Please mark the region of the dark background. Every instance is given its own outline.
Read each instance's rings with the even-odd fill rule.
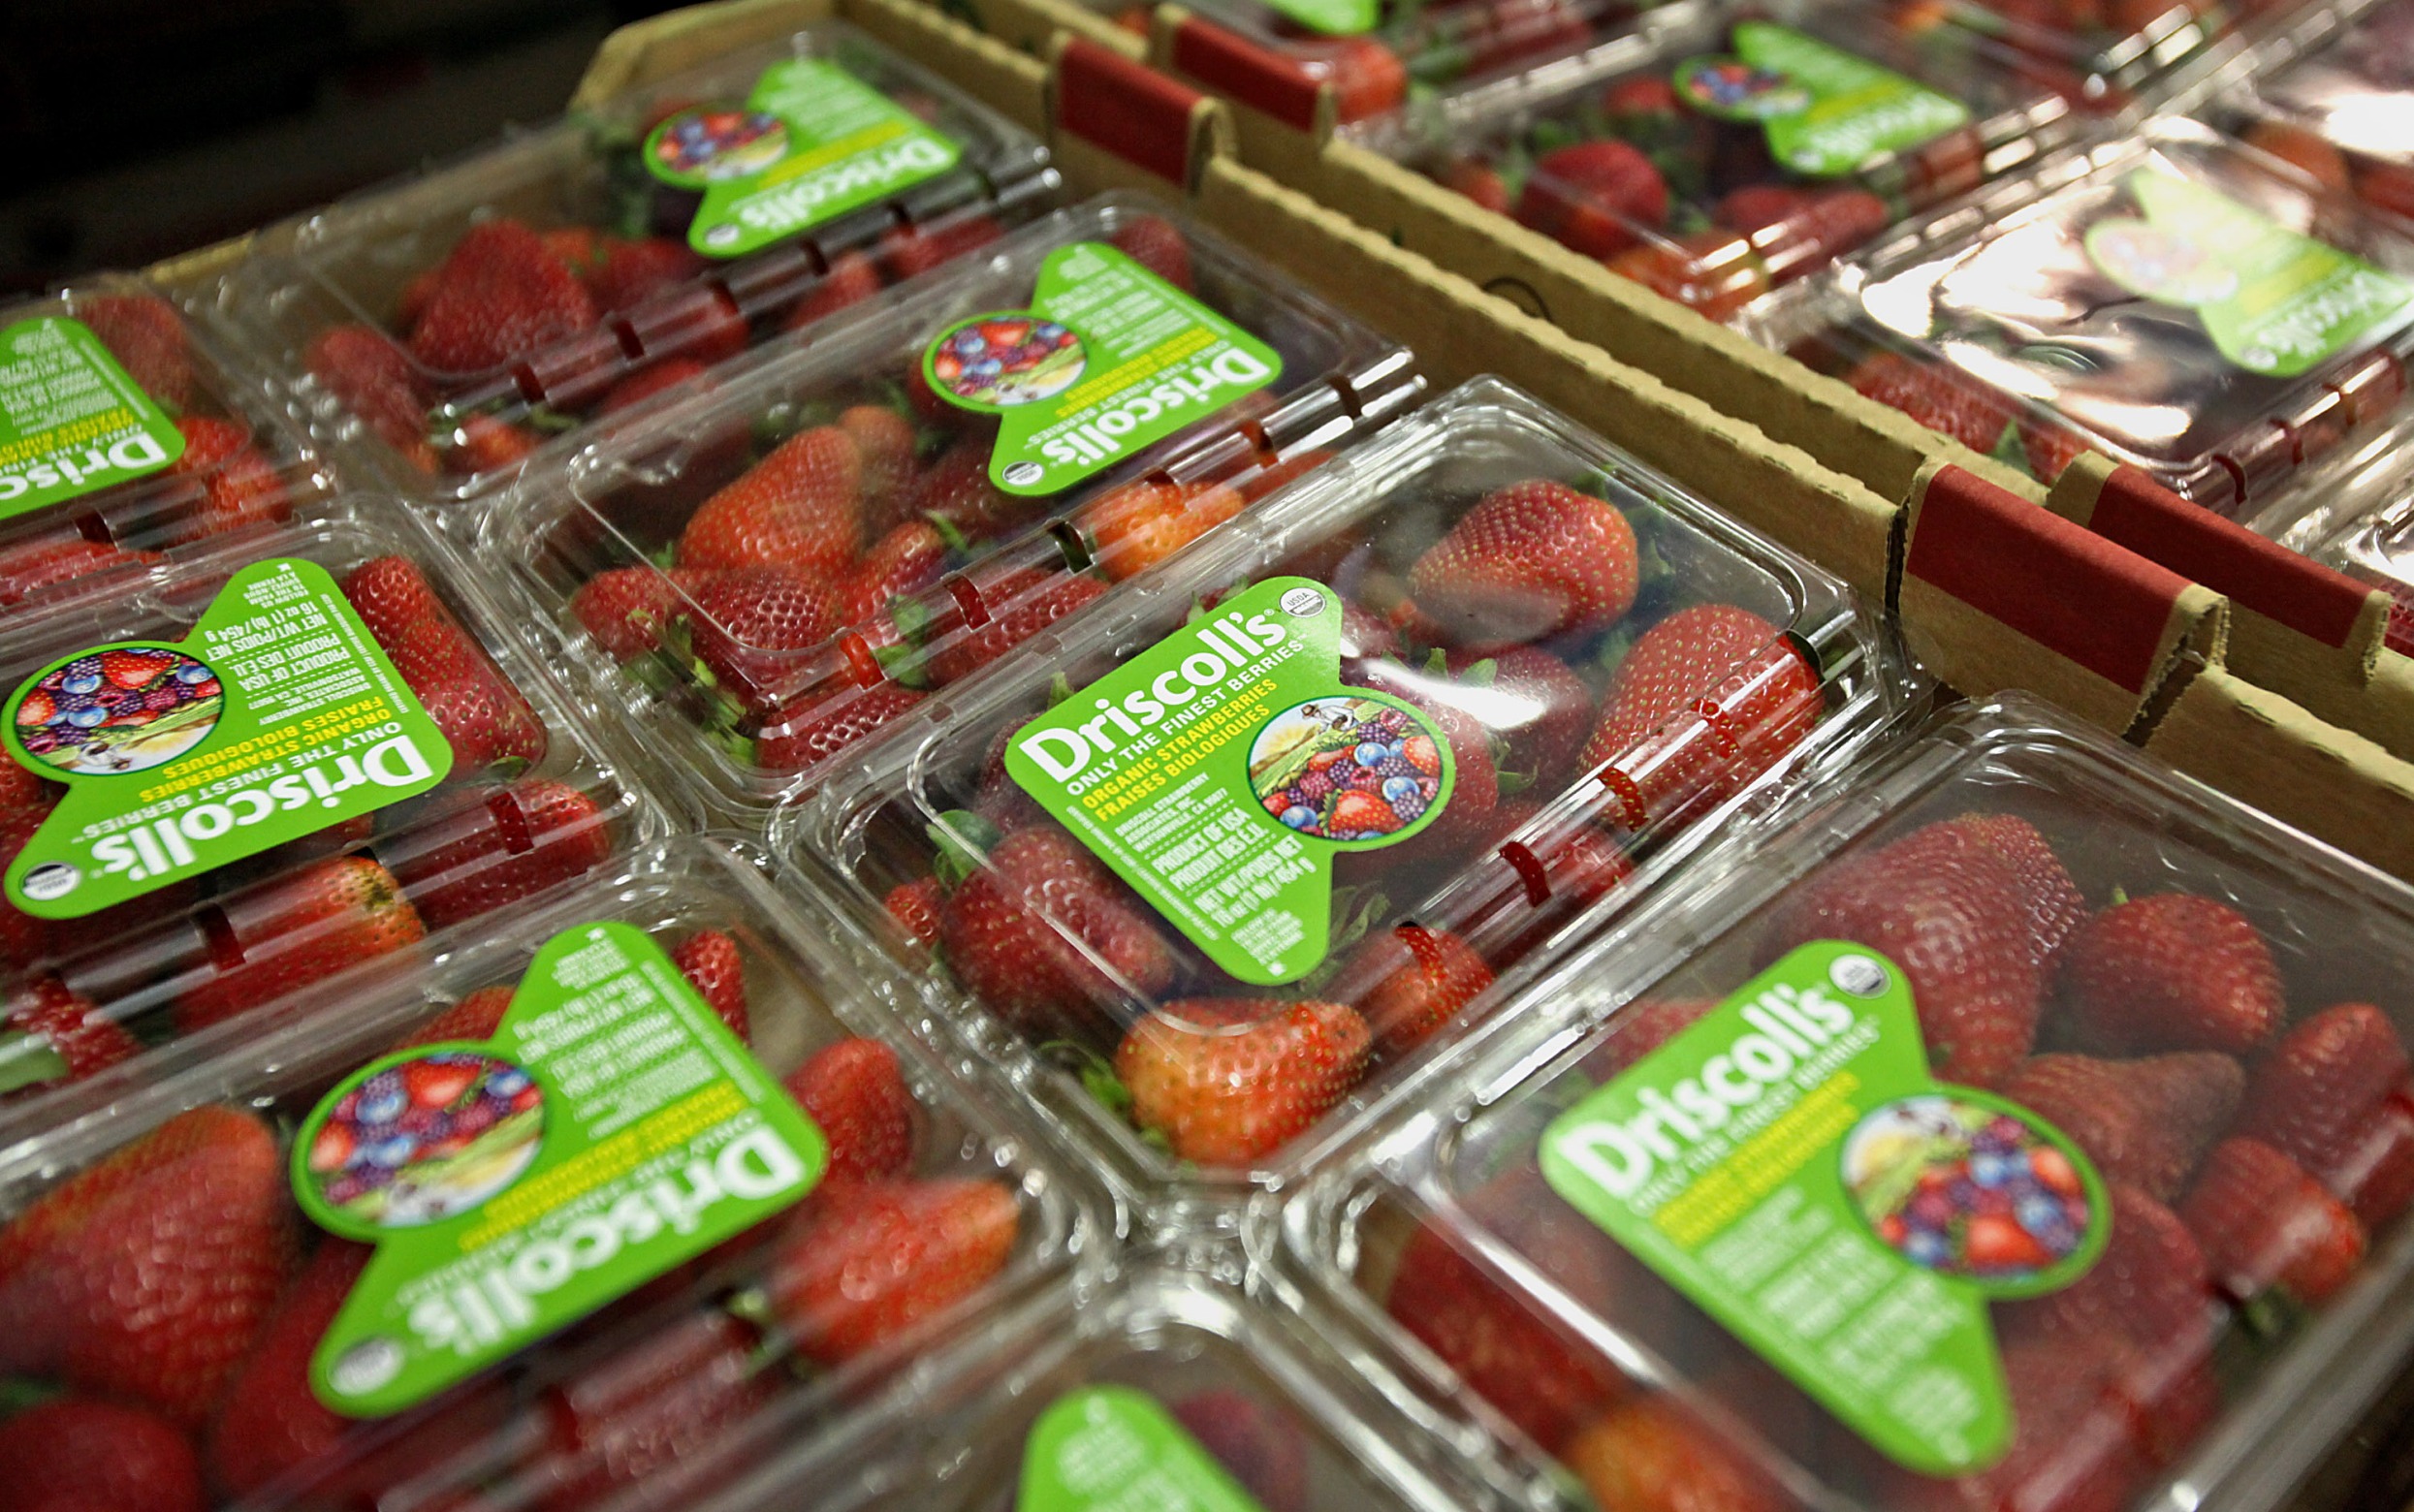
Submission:
[[[671,7],[643,0],[0,0],[0,293],[36,290],[95,268],[133,268],[245,230],[476,145],[513,122],[537,123],[560,112],[594,47],[613,26]]]

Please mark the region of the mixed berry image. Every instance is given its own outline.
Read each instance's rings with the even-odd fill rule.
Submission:
[[[24,692],[16,710],[16,735],[26,751],[63,773],[131,772],[155,767],[185,752],[206,736],[224,709],[224,691],[213,669],[170,647],[136,646],[110,649],[75,659],[52,671]]]
[[[1081,376],[1087,360],[1079,337],[1060,323],[1008,316],[989,318],[957,330],[936,347],[931,358],[931,372],[950,395],[985,404],[1010,406],[1035,402],[1063,392]]]
[[[364,1222],[389,1227],[428,1224],[468,1210],[509,1184],[538,1154],[543,1125],[543,1092],[524,1067],[475,1052],[439,1051],[380,1070],[341,1096],[310,1134],[306,1164],[324,1201]]]
[[[1251,783],[1266,809],[1287,828],[1311,837],[1343,841],[1377,839],[1394,834],[1420,819],[1439,794],[1444,758],[1435,735],[1407,710],[1368,700],[1342,697],[1305,706],[1278,717],[1259,736],[1251,752]]]
[[[2076,1254],[2093,1220],[2083,1181],[2070,1156],[2019,1118],[1987,1107],[1936,1096],[1908,1099],[1875,1111],[1857,1128],[1842,1151],[1846,1186],[1879,1239],[1922,1270],[1993,1281],[2022,1281]]]

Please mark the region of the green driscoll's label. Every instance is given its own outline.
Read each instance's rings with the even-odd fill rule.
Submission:
[[[1084,241],[1051,252],[1040,268],[1032,309],[982,314],[950,326],[924,353],[924,374],[935,394],[962,408],[1000,419],[1000,431],[991,461],[991,481],[1007,493],[1028,497],[1053,495],[1278,379],[1283,362],[1270,347],[1110,246]]]
[[[0,713],[0,737],[16,761],[69,790],[7,868],[8,901],[49,920],[80,917],[427,792],[450,773],[454,752],[323,567],[301,559],[270,559],[236,572],[184,642],[115,642],[56,661],[19,685]]]
[[[1380,20],[1379,0],[1267,0],[1269,7],[1278,14],[1313,31],[1326,35],[1352,36],[1372,31]]]
[[[957,166],[962,146],[845,70],[821,59],[792,59],[767,69],[743,106],[700,106],[674,114],[650,132],[643,148],[644,163],[654,176],[676,187],[702,191],[703,201],[689,230],[690,246],[709,257],[738,257],[914,186]]]
[[[2211,189],[2169,173],[2140,169],[2124,182],[2144,214],[2100,219],[2085,232],[2084,243],[2091,262],[2111,280],[2147,299],[2196,309],[2212,343],[2227,361],[2252,373],[2292,378],[2327,362],[2383,323],[2399,324],[2414,301],[2414,287],[2337,248],[2292,231]]]
[[[1131,1388],[1116,1386],[1080,1389],[1058,1400],[1041,1415],[1028,1435],[1017,1506],[1027,1512],[1260,1512],[1261,1506],[1235,1479],[1155,1398]]]
[[[1716,119],[1762,124],[1774,159],[1795,173],[1821,179],[1854,174],[1875,157],[1915,147],[1969,124],[1972,114],[1964,104],[1874,63],[1778,24],[1745,21],[1733,29],[1734,53],[1690,59],[1673,71],[1674,87],[1690,104]]]
[[[825,1137],[642,930],[607,921],[567,929],[539,950],[492,1040],[420,1046],[375,1060],[337,1085],[304,1120],[295,1140],[291,1177],[300,1205],[324,1229],[377,1247],[311,1360],[312,1390],[331,1410],[356,1417],[396,1413],[576,1320],[792,1205],[813,1189],[829,1163]]]
[[[162,470],[182,457],[185,437],[151,397],[131,379],[90,329],[72,319],[46,316],[0,329],[0,519],[8,519]]]
[[[1949,1477],[1990,1465],[2010,1447],[2015,1427],[1986,1302],[2040,1295],[2074,1282],[2100,1255],[2112,1220],[2102,1181],[2079,1148],[2031,1113],[1989,1093],[1932,1080],[1909,987],[1892,962],[1859,945],[1823,940],[1798,948],[1670,1042],[1558,1117],[1541,1137],[1540,1166],[1555,1190],[1890,1459],[1920,1473]]]
[[[1410,839],[1436,822],[1453,792],[1454,770],[1447,742],[1420,711],[1382,693],[1342,686],[1339,669],[1342,602],[1330,588],[1302,577],[1267,580],[1224,602],[1025,726],[1009,740],[1004,759],[1010,776],[1227,973],[1247,983],[1271,986],[1298,980],[1324,961],[1330,937],[1333,865],[1339,853],[1381,848]]]

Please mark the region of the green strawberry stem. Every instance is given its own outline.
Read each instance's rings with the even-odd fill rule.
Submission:
[[[66,1081],[73,1075],[70,1064],[47,1036],[11,1030],[0,1034],[0,1094]]]
[[[49,1381],[11,1376],[0,1378],[0,1416],[12,1416],[65,1396],[65,1388]]]
[[[925,829],[937,851],[932,868],[943,887],[951,889],[960,884],[986,861],[986,853],[1003,837],[996,825],[983,816],[969,810],[956,809],[943,812],[936,822]]]

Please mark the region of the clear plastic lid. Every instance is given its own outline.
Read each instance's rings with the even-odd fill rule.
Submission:
[[[2254,0],[2233,7],[2197,0],[2121,0],[2103,6],[2088,0],[1891,0],[1903,26],[1919,29],[1949,25],[1983,33],[2030,57],[2040,77],[2054,78],[2058,89],[2098,99],[2107,110],[2126,110],[2142,96],[2151,100],[2184,65],[2204,63],[2229,38],[2263,39],[2287,24],[2292,16],[2315,9],[2302,0]]]
[[[0,304],[0,616],[15,618],[28,603],[96,592],[123,592],[169,551],[278,524],[324,496],[329,483],[318,457],[264,396],[262,381],[164,298],[130,276],[99,274],[43,298]]]
[[[771,355],[683,402],[654,405],[608,427],[567,467],[533,474],[486,515],[484,549],[520,566],[523,582],[604,680],[606,705],[632,710],[715,810],[755,823],[877,729],[1225,520],[1341,443],[1413,402],[1420,391],[1405,352],[1181,217],[1113,195],[1044,218],[950,272],[850,316],[807,346]],[[986,390],[972,366],[950,367],[965,341],[1017,364]],[[984,410],[950,403],[933,384],[1005,395]]]
[[[1731,321],[1769,292],[1820,270],[1918,210],[2024,167],[2069,133],[2079,107],[2035,79],[2023,56],[1980,34],[1953,28],[1897,29],[1882,7],[1850,0],[1801,12],[1759,7],[1735,14],[1671,14],[1647,36],[1594,52],[1574,79],[1559,69],[1473,120],[1440,101],[1401,112],[1366,141],[1451,188],[1708,315]]]
[[[573,451],[599,418],[984,244],[1046,206],[1057,183],[1042,144],[967,95],[848,27],[831,22],[730,54],[472,154],[445,168],[340,202],[285,230],[216,290],[219,312],[290,381],[322,435],[359,443],[397,487],[417,497],[461,498],[514,473],[531,457]]]
[[[2389,649],[2414,656],[2414,494],[2408,494],[2400,478],[2395,500],[2350,522],[2310,554],[2390,593],[2391,605],[2384,637]]]
[[[1159,574],[1118,591],[939,706],[917,710],[775,829],[775,845],[827,857],[925,974],[940,1005],[1001,1046],[1023,1039],[1048,1067],[1042,1095],[1137,1180],[1272,1182],[1315,1158],[1362,1109],[1405,1087],[1491,1018],[1491,982],[1598,922],[1604,898],[1646,892],[1727,816],[1855,749],[1896,701],[1895,674],[1846,588],[1497,380],[1478,379],[1399,423]]]
[[[2349,190],[2371,208],[2414,221],[2414,4],[2397,0],[2373,7],[2327,47],[2257,81],[2245,101],[2224,100],[2250,118],[2241,133],[2249,143],[2293,163],[2332,188]]]
[[[1958,713],[1732,862],[1724,877],[1638,919],[1622,948],[1590,952],[1533,987],[1537,1033],[1467,1079],[1461,1098],[1382,1137],[1365,1168],[1339,1172],[1289,1214],[1288,1243],[1325,1267],[1361,1321],[1387,1321],[1405,1368],[1480,1396],[1494,1425],[1579,1478],[1607,1505],[1641,1449],[1685,1459],[1721,1505],[1905,1508],[2272,1506],[2398,1366],[2408,1340],[2408,1237],[2397,1217],[2414,1192],[2414,1085],[2407,1082],[2414,893],[2021,697],[2017,698]]]
[[[1861,393],[2049,481],[2087,448],[2138,466],[2182,496],[2227,515],[2252,518],[2355,456],[2398,417],[2405,390],[2404,355],[2414,347],[2414,234],[2313,184],[2288,166],[2193,122],[2158,117],[2130,140],[2053,160],[2038,175],[1942,213],[1841,270],[1850,319],[1795,348],[1813,365],[1837,372]]]
[[[356,981],[302,1022],[0,1157],[0,1308],[11,1318],[11,1373],[55,1393],[1,1424],[20,1490],[118,1483],[109,1466],[132,1463],[195,1505],[338,1507],[691,1504],[760,1456],[810,1442],[875,1400],[897,1366],[966,1352],[1017,1299],[1081,1272],[1098,1246],[1088,1199],[961,1074],[910,1041],[885,1039],[840,945],[846,927],[768,885],[753,857],[685,836],[634,854],[594,879],[513,913],[481,941],[423,969]]]
[[[1,1128],[42,1126],[67,1106],[97,1107],[250,1029],[252,1012],[368,958],[429,952],[497,907],[590,869],[660,831],[663,821],[618,753],[575,717],[554,677],[510,635],[452,551],[394,500],[348,494],[307,518],[176,553],[129,593],[70,603],[18,618],[0,632],[0,857],[9,876],[0,902]]]

